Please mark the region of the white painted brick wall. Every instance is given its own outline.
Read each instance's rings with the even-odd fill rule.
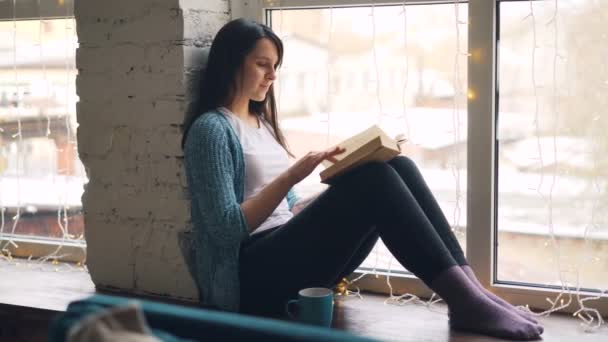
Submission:
[[[112,0],[108,1],[80,0],[74,3],[79,43],[76,58],[78,72],[76,89],[80,99],[77,108],[79,155],[85,166],[89,179],[82,199],[87,243],[87,264],[93,280],[97,287],[196,300],[197,294],[178,245],[178,232],[191,230],[190,209],[183,159],[180,125],[189,106],[196,77],[204,51],[219,28],[230,19],[228,0]]]

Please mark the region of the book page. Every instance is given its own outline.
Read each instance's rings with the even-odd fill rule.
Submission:
[[[339,146],[347,150],[341,154],[334,156],[338,161],[342,160],[347,157],[352,153],[363,146],[379,136],[385,135],[383,131],[376,125],[374,125],[352,137],[347,139],[340,143],[334,146]],[[322,163],[326,168],[335,164],[325,159]]]
[[[390,138],[383,130],[375,124],[366,130],[346,140],[336,146],[345,147],[346,151],[342,154],[336,163],[332,163],[324,160],[323,164],[327,168],[320,173],[322,183],[326,183],[340,174],[360,165],[372,160],[387,161],[398,155],[400,152],[399,146],[395,140]]]

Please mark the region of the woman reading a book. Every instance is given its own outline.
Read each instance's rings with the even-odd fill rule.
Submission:
[[[273,316],[282,314],[286,300],[296,297],[298,289],[315,286],[332,287],[361,264],[380,237],[399,262],[446,301],[450,314],[450,326],[455,329],[518,340],[538,339],[544,329],[528,314],[520,311],[483,288],[470,268],[449,224],[415,164],[406,156],[399,156],[387,162],[369,162],[343,174],[318,196],[307,201],[299,201],[291,188],[311,173],[323,160],[332,160],[345,150],[338,148],[311,152],[290,165],[288,148],[278,123],[273,86],[283,55],[283,43],[267,26],[238,18],[221,28],[212,44],[200,87],[200,108],[185,118],[183,143],[188,184],[191,195],[195,253],[194,274],[202,302],[227,310]]]

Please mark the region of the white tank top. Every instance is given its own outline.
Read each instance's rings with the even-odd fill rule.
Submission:
[[[221,107],[217,110],[226,116],[234,129],[239,139],[243,149],[245,168],[245,188],[244,199],[246,200],[260,192],[265,186],[286,170],[289,166],[289,158],[287,153],[283,148],[275,139],[270,124],[260,116],[260,128],[251,127],[237,116],[225,107]],[[267,229],[283,224],[293,217],[293,213],[289,210],[288,201],[284,198],[273,212],[252,234],[255,234]]]

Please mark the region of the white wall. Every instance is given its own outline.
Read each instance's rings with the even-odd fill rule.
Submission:
[[[79,0],[74,4],[79,44],[76,60],[78,70],[77,91],[80,100],[77,107],[79,154],[90,180],[82,197],[87,245],[87,264],[93,281],[98,288],[109,288],[182,298],[196,299],[197,293],[178,246],[178,233],[191,228],[181,141],[180,125],[188,107],[202,49],[209,46],[214,35],[231,17],[228,0],[190,0]]]

